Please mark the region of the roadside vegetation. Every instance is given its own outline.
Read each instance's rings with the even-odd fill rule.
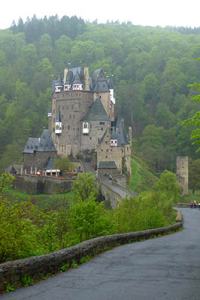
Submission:
[[[35,201],[31,201],[31,196],[21,199],[17,197],[12,199],[11,185],[13,178],[7,174],[2,174],[0,177],[0,238],[0,263],[10,260],[44,254],[66,247],[76,244],[84,240],[93,238],[99,236],[122,232],[135,231],[164,226],[173,223],[175,220],[172,207],[178,198],[179,190],[175,176],[172,172],[165,171],[156,182],[150,191],[145,191],[134,198],[125,200],[115,210],[109,210],[105,209],[103,202],[96,201],[98,190],[93,175],[88,173],[80,174],[75,182],[71,193],[56,196],[40,196]],[[49,206],[42,206],[37,204],[45,197],[49,198]],[[54,205],[62,195],[65,205]]]

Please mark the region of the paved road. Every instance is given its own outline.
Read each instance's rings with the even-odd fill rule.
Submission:
[[[20,289],[15,292],[3,296],[2,299],[11,299],[20,300],[24,299],[37,300],[59,300],[63,299],[68,300],[139,300],[143,299],[154,300],[200,300],[200,210],[196,209],[182,209],[185,220],[184,230],[180,232],[163,237],[118,247],[112,250],[102,254],[76,269],[58,275],[31,287]]]

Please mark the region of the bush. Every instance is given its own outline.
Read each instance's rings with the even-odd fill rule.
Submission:
[[[89,200],[85,201],[82,201],[75,204],[70,208],[69,215],[69,222],[71,229],[75,236],[77,236],[79,241],[81,241],[92,238],[98,236],[109,234],[113,232],[113,224],[110,215],[109,211],[106,211],[102,203],[98,203],[93,200]]]
[[[180,194],[180,188],[178,183],[176,179],[176,175],[173,173],[169,171],[164,171],[160,176],[160,178],[156,183],[154,187],[154,190],[160,193],[164,193],[168,198],[168,201],[170,201],[172,205],[172,203],[176,203],[179,198]]]
[[[1,214],[0,223],[0,263],[7,260],[11,260],[35,255],[42,254],[43,250],[42,246],[38,242],[39,230],[37,226],[33,224],[30,218],[26,218],[24,215],[23,205],[17,204],[12,205],[5,201],[1,201],[0,206],[0,216]]]
[[[75,199],[79,201],[90,200],[94,200],[96,199],[98,194],[98,190],[96,180],[94,175],[90,173],[79,173],[76,180],[75,180],[73,184],[72,191],[74,192],[75,198]]]

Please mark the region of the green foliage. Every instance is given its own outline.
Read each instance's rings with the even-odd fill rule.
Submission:
[[[16,290],[14,289],[16,289],[14,285],[10,283],[6,284],[6,286],[5,291],[8,292],[12,292]]]
[[[133,191],[140,192],[150,189],[158,179],[149,169],[147,165],[142,160],[135,156],[132,159],[131,163],[132,173],[129,182],[129,186]]]
[[[189,187],[193,192],[193,193],[198,190],[200,190],[200,179],[199,181],[200,175],[200,159],[196,159],[198,160],[191,160],[189,163]]]
[[[73,260],[71,264],[71,268],[77,268],[78,266],[78,265],[77,261]]]
[[[161,209],[159,207],[158,203],[156,203],[155,198],[153,194],[149,192],[145,192],[136,198],[124,200],[116,210],[114,213],[114,218],[116,226],[116,232],[126,232],[144,230],[149,228],[153,228],[165,226],[167,224],[167,220]]]
[[[61,272],[63,272],[67,271],[70,267],[71,266],[67,263],[66,263],[62,265],[60,269]]]
[[[56,159],[54,163],[55,164],[55,168],[60,169],[63,173],[71,171],[74,169],[74,164],[70,161],[68,157],[60,157]]]
[[[29,256],[41,254],[43,250],[42,245],[38,241],[39,228],[34,223],[37,219],[39,215],[35,215],[36,211],[33,208],[31,211],[31,203],[28,207],[26,203],[12,204],[8,202],[4,199],[5,200],[0,202],[0,216],[1,214],[0,223],[0,262],[7,260],[11,260],[19,258],[23,258]]]
[[[200,111],[198,110],[189,118],[183,121],[182,124],[185,126],[192,126],[191,139],[193,139],[193,144],[195,144],[199,145],[200,143]],[[191,97],[194,102],[199,103],[200,103],[200,93],[199,95],[200,89],[200,83],[194,83],[189,85],[192,91],[191,91],[193,95]],[[200,151],[200,148],[198,148],[198,151]],[[199,110],[199,107],[198,108]]]
[[[11,194],[8,194],[9,199],[6,199],[3,195],[0,204],[0,262],[36,255],[44,254],[73,245],[85,240],[99,236],[121,232],[136,231],[151,228],[160,227],[174,222],[175,217],[172,208],[178,196],[178,190],[175,175],[167,171],[162,174],[160,178],[156,183],[153,191],[144,192],[132,199],[124,199],[115,210],[106,210],[103,204],[94,200],[93,182],[94,178],[88,175],[82,179],[83,174],[78,178],[78,182],[90,178],[91,180],[89,185],[90,189],[87,189],[87,197],[80,197],[78,202],[77,197],[74,193],[75,199],[68,205],[46,210],[26,200],[11,199]],[[32,283],[32,279],[26,276],[22,280],[24,285],[28,285]],[[60,267],[60,271],[65,271],[70,267],[67,263]],[[77,267],[78,262],[72,262],[71,267]],[[78,193],[82,192],[82,184],[80,191],[78,188]],[[80,263],[90,258],[84,258]],[[86,194],[84,189],[84,196]]]
[[[106,211],[102,203],[98,203],[91,199],[86,201],[81,201],[71,206],[69,213],[69,222],[72,231],[79,241],[81,241],[92,238],[98,236],[109,234],[113,231],[113,225],[108,211]]]
[[[26,287],[32,285],[33,284],[33,280],[31,276],[27,275],[23,275],[21,279],[22,286]]]
[[[156,191],[162,194],[163,192],[168,199],[168,200],[172,202],[172,203],[176,203],[178,199],[180,192],[180,188],[176,178],[176,175],[173,173],[169,171],[165,170],[161,175],[159,180],[156,183],[154,187],[155,191]]]
[[[197,91],[194,95],[195,103],[191,104],[187,84],[193,82],[198,82],[200,73],[197,61],[192,59],[200,54],[199,48],[200,38],[198,29],[178,28],[151,28],[113,22],[104,24],[90,23],[74,16],[70,17],[65,16],[59,19],[56,15],[48,18],[38,19],[35,16],[25,22],[21,19],[8,30],[0,30],[0,170],[15,162],[22,161],[21,155],[25,142],[29,136],[39,136],[43,127],[47,127],[47,113],[50,107],[51,95],[51,81],[61,74],[69,62],[71,66],[86,65],[92,70],[103,67],[108,75],[112,75],[116,94],[118,110],[126,121],[126,126],[132,126],[135,137],[138,141],[137,155],[141,153],[144,160],[159,173],[166,169],[174,170],[175,155],[189,153],[193,160],[197,158],[195,152],[198,146],[186,142],[190,133],[184,128],[177,128],[177,124],[182,120],[190,118],[199,110],[197,83],[192,88]],[[193,132],[193,137],[198,140],[199,130]],[[198,123],[198,114],[197,114],[194,121]],[[148,140],[148,131],[150,135]]]
[[[80,260],[80,264],[82,264],[86,263],[91,260],[91,256],[87,256],[89,255],[82,257]]]
[[[82,201],[87,200],[96,199],[96,198],[98,194],[98,189],[95,177],[94,176],[92,173],[79,173],[76,180],[73,183],[72,191],[74,192],[75,198],[78,201]]]
[[[4,173],[0,174],[0,196],[6,193],[11,189],[13,181],[14,181],[14,177],[11,175],[7,173]]]

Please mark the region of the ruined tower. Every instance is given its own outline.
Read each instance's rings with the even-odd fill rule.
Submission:
[[[188,156],[178,156],[176,160],[176,171],[177,179],[180,185],[181,189],[182,195],[187,195],[188,193]]]

